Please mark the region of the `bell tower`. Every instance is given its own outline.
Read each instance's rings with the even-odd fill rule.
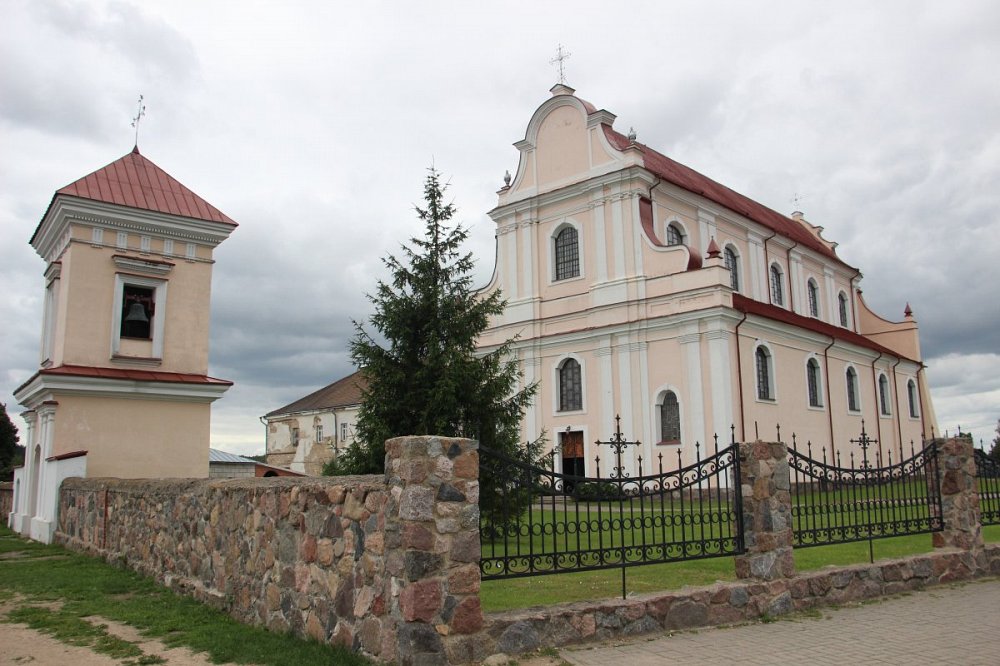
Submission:
[[[29,242],[45,262],[45,292],[39,369],[14,395],[26,409],[27,453],[17,506],[23,513],[10,516],[16,530],[42,541],[51,541],[59,482],[68,476],[139,478],[207,476],[211,403],[220,398],[233,383],[208,376],[210,296],[214,249],[237,227],[235,222],[135,150],[125,156],[58,190]]]

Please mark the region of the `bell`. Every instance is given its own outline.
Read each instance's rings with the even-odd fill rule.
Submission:
[[[148,322],[149,320],[146,314],[145,309],[141,303],[137,302],[133,302],[130,307],[125,319],[126,322],[132,322],[136,321],[143,322]]]

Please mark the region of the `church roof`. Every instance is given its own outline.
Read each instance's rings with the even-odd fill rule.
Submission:
[[[264,418],[285,414],[332,409],[360,404],[362,397],[362,393],[368,386],[367,380],[359,370],[345,377],[308,395],[278,409],[271,411]]]
[[[76,197],[144,210],[237,226],[236,222],[182,184],[140,153],[136,146],[130,153],[58,190],[52,200],[61,195]]]
[[[846,328],[835,326],[815,318],[801,315],[771,304],[758,301],[734,292],[733,297],[733,307],[738,311],[767,318],[796,326],[822,334],[837,340],[873,350],[886,355],[913,361],[897,352],[882,345],[865,336]]]
[[[767,207],[725,186],[639,142],[634,143],[608,125],[602,124],[605,134],[612,146],[622,151],[634,144],[643,154],[645,168],[660,178],[685,190],[692,192],[734,211],[794,241],[842,264],[847,265],[830,247],[818,239],[798,222]]]

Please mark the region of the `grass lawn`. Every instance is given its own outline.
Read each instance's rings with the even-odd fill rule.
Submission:
[[[481,600],[485,612],[496,612],[557,603],[621,597],[621,570],[609,570],[487,581],[482,582]],[[626,591],[638,593],[681,589],[685,586],[704,586],[720,581],[736,580],[733,559],[729,557],[633,567],[626,570]],[[793,553],[797,571],[812,571],[828,565],[847,565],[869,562],[868,541],[797,549]],[[873,540],[874,559],[891,559],[933,551],[931,534],[916,535]],[[986,543],[1000,543],[1000,526],[987,526],[982,529]]]
[[[99,560],[19,538],[7,528],[0,526],[0,600],[22,597],[7,621],[21,622],[73,645],[83,645],[135,665],[159,663],[158,658],[143,654],[136,645],[110,635],[103,629],[80,618],[97,616],[136,627],[145,636],[159,639],[169,647],[184,646],[199,652],[206,652],[214,663],[228,662],[282,666],[303,666],[325,664],[361,665],[370,663],[349,651],[244,625],[222,613],[157,585],[151,580],[129,571],[115,568]]]

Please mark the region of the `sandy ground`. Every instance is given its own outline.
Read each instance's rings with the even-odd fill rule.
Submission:
[[[0,623],[0,666],[31,664],[37,666],[121,666],[122,661],[93,651],[85,647],[71,646],[21,624]],[[169,649],[159,641],[143,638],[135,628],[94,616],[86,619],[92,623],[106,625],[109,633],[137,645],[145,654],[160,656],[171,666],[208,666],[212,664],[204,653],[195,653],[185,647]],[[0,604],[0,616],[4,616],[17,604],[17,600]]]

